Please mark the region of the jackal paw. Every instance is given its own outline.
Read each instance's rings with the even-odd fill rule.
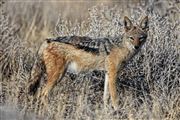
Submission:
[[[119,103],[117,102],[119,101],[116,101],[112,103],[112,107],[113,107],[115,111],[118,110]]]

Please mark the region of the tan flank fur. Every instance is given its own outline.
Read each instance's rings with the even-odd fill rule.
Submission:
[[[79,48],[75,44],[77,43],[66,44],[68,43],[49,41],[45,41],[40,48],[39,52],[39,56],[42,62],[40,64],[36,64],[41,61],[37,61],[34,66],[31,75],[31,82],[29,88],[29,93],[35,93],[40,82],[41,72],[40,72],[42,68],[41,64],[45,65],[45,69],[47,74],[47,82],[45,88],[43,88],[42,93],[43,96],[48,96],[48,94],[53,87],[55,83],[63,78],[63,76],[67,70],[77,73],[84,71],[90,71],[95,69],[104,70],[106,73],[105,77],[104,96],[104,101],[107,101],[107,91],[109,90],[110,95],[111,99],[112,105],[115,109],[118,107],[118,96],[117,92],[116,83],[117,77],[119,72],[126,63],[129,60],[138,52],[146,40],[147,36],[148,26],[148,18],[147,16],[142,19],[138,25],[134,25],[129,18],[125,16],[124,19],[124,33],[122,37],[122,41],[120,45],[116,45],[112,46],[109,53],[107,54],[100,53],[96,54],[92,52],[89,52]],[[77,37],[73,37],[74,41],[78,41],[80,39],[85,39],[85,37],[81,37],[75,36]]]

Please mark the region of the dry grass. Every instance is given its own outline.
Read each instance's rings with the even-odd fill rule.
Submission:
[[[144,4],[137,5],[137,2],[131,5],[122,2],[118,2],[117,6],[113,6],[113,2],[105,3],[111,7],[94,3],[88,4],[85,8],[79,9],[84,12],[77,13],[72,17],[71,12],[61,12],[67,3],[59,3],[60,9],[56,3],[41,5],[36,2],[28,3],[8,3],[1,5],[0,10],[4,9],[0,16],[0,25],[1,29],[0,34],[0,113],[0,119],[50,119],[136,119],[180,119],[180,75],[179,66],[180,68],[179,48],[180,14],[180,3],[173,1],[166,2],[162,0],[158,2],[151,0]],[[90,73],[79,75],[75,80],[73,76],[68,75],[59,83],[54,88],[49,98],[49,104],[47,108],[41,105],[38,97],[32,97],[27,94],[27,85],[29,81],[30,74],[34,61],[37,57],[36,53],[39,46],[44,38],[51,36],[78,35],[96,37],[113,37],[122,34],[123,28],[122,19],[125,14],[128,10],[128,15],[137,20],[143,15],[148,14],[150,18],[150,23],[149,36],[147,41],[141,52],[128,64],[119,76],[119,83],[118,87],[121,102],[118,111],[114,111],[110,105],[106,108],[103,107],[102,101],[104,80],[104,75],[103,71]],[[44,74],[39,92],[43,86],[47,76]],[[79,13],[82,17],[75,20]],[[119,6],[127,6],[125,9]],[[59,17],[59,10],[62,15]],[[90,8],[89,12],[86,8]]]

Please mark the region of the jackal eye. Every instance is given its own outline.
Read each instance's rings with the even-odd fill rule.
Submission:
[[[138,39],[141,41],[142,41],[146,39],[146,36],[143,36]]]
[[[134,40],[134,38],[132,37],[128,37],[132,40]]]

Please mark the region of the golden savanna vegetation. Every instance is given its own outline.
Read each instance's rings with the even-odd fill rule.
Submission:
[[[180,49],[179,42],[180,37],[179,33],[180,29],[180,2],[177,0],[114,0],[101,0],[97,1],[83,0],[74,1],[70,0],[65,1],[57,0],[41,0],[37,1],[33,0],[1,0],[0,3],[0,88],[0,119],[5,120],[17,119],[32,120],[32,119],[39,120],[46,119],[50,120],[75,119],[146,119],[157,119],[176,120],[180,119],[180,73],[179,69],[180,65],[179,50]],[[70,74],[66,74],[63,80],[56,85],[49,96],[49,102],[48,106],[42,106],[39,96],[31,96],[27,93],[30,74],[35,60],[38,59],[37,52],[42,42],[47,38],[51,37],[76,35],[83,36],[87,36],[96,38],[101,37],[116,37],[122,34],[124,29],[123,24],[124,15],[129,16],[135,22],[140,20],[142,16],[149,15],[149,29],[147,41],[140,52],[132,59],[119,75],[118,80],[118,91],[120,98],[119,110],[114,110],[110,103],[105,109],[102,100],[104,88],[104,71],[99,71],[89,72],[85,74],[81,74],[77,76]],[[46,81],[46,74],[44,73],[41,78],[41,86],[38,90],[39,93],[44,86]]]

